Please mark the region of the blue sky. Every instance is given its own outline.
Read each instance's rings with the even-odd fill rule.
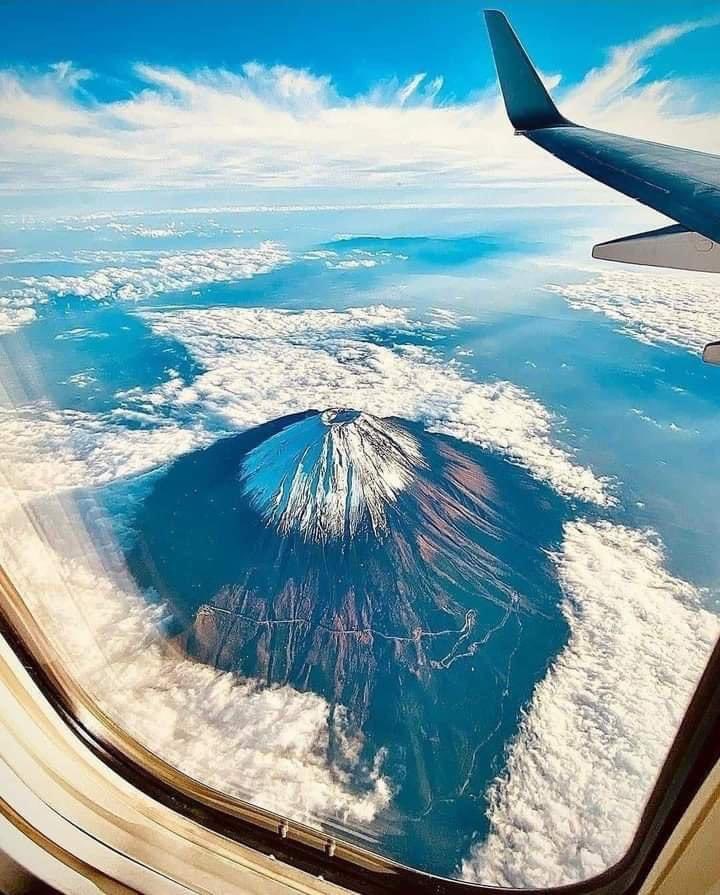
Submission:
[[[514,141],[498,104],[492,63],[480,4],[468,2],[289,2],[116,2],[67,4],[0,1],[0,190],[14,209],[46,207],[88,196],[92,205],[136,203],[156,204],[172,193],[178,201],[262,202],[432,201],[453,201],[462,196],[489,203],[488,190],[511,189],[502,201],[521,202],[528,183],[534,186],[530,204],[553,199],[536,188],[540,182],[556,194],[570,183],[574,201],[602,201],[608,194],[579,185],[582,181]],[[614,130],[715,151],[720,149],[719,111],[718,2],[579,3],[509,1],[502,5],[563,105],[583,121]]]
[[[0,65],[44,65],[70,58],[78,65],[109,76],[96,84],[99,95],[116,98],[137,87],[129,63],[139,61],[188,69],[204,66],[233,68],[249,60],[309,69],[318,74],[330,74],[343,94],[350,95],[365,91],[373,82],[391,77],[408,78],[418,71],[444,76],[446,92],[462,99],[494,77],[482,15],[482,5],[468,0],[424,0],[420,3],[347,0],[339,3],[328,0],[274,0],[270,3],[221,0],[207,4],[186,0],[60,4],[51,0],[28,3],[23,0],[8,0],[1,4],[3,27],[0,37]],[[691,3],[665,0],[648,3],[595,2],[582,4],[561,0],[534,3],[527,0],[510,0],[499,5],[510,17],[541,68],[562,71],[569,81],[579,80],[588,68],[601,64],[608,46],[636,39],[663,24],[720,14],[720,3],[695,0]],[[660,53],[653,64],[658,77],[676,74],[711,77],[720,73],[716,33],[701,31]]]

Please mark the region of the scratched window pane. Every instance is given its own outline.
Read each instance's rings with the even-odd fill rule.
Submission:
[[[715,475],[719,372],[698,358],[704,343],[720,337],[716,281],[709,276],[607,265],[589,258],[593,242],[660,226],[655,213],[617,199],[513,135],[501,109],[482,21],[470,3],[448,10],[422,5],[394,60],[352,68],[375,44],[349,27],[351,7],[334,11],[327,46],[303,51],[266,32],[259,6],[244,4],[221,29],[200,23],[197,9],[160,39],[148,21],[140,47],[114,26],[85,32],[106,35],[92,52],[65,31],[51,59],[41,47],[3,48],[0,250],[0,561],[73,676],[126,731],[186,774],[223,791],[427,872],[502,885],[554,885],[591,877],[622,857],[718,633],[720,483]],[[619,10],[600,50],[563,6],[547,10],[588,53],[582,58],[548,41],[547,22],[521,21],[545,71],[564,71],[559,97],[608,128],[668,141],[683,129],[700,149],[718,150],[720,125],[673,98],[707,73],[695,63],[711,33],[676,4],[643,25],[634,9]],[[406,6],[372,7],[384,26],[404,30]],[[299,28],[318,27],[316,4],[285,11]],[[112,6],[83,12],[110,25],[127,13]],[[201,28],[190,65],[182,52],[184,29]],[[451,53],[451,35],[473,36]],[[601,8],[573,12],[587,24]],[[16,31],[27,12],[11,6]]]

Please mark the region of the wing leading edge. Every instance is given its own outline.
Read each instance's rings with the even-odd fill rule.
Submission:
[[[485,15],[502,94],[508,115],[516,131],[568,164],[616,190],[666,215],[680,224],[682,229],[670,233],[667,228],[596,246],[596,257],[664,267],[681,267],[692,270],[720,271],[720,169],[720,156],[612,134],[577,125],[565,119],[556,107],[505,16],[500,11],[488,10]]]

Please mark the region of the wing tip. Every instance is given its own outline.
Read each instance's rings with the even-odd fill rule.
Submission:
[[[524,131],[547,127],[566,126],[571,124],[558,110],[524,49],[504,12],[497,9],[485,9],[484,14],[500,86],[508,117],[517,131]]]

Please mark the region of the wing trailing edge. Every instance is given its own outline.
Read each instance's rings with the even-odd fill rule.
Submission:
[[[720,273],[720,246],[713,241],[680,225],[673,225],[621,238],[595,245],[592,251],[592,256],[597,259],[666,268],[703,272]]]

